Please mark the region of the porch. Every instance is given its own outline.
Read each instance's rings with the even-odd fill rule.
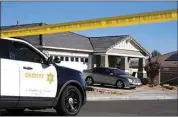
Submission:
[[[125,56],[117,55],[119,56],[113,55],[104,54],[98,55],[96,54],[90,57],[92,57],[92,63],[90,67],[92,68],[97,67],[111,67],[118,68],[132,75],[133,72],[137,72],[137,77],[144,78],[146,78],[146,73],[144,69],[145,63],[145,57]],[[139,64],[137,69],[131,69],[129,63],[130,65],[130,61],[134,59],[138,59],[139,62],[137,63]]]

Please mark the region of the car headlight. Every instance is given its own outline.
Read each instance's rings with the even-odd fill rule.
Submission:
[[[130,79],[127,80],[131,83],[134,82]]]

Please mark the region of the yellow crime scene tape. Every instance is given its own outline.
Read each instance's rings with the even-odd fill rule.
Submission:
[[[47,25],[30,27],[24,28],[13,29],[3,30],[2,29],[0,37],[13,37],[26,36],[44,34],[49,34],[61,32],[72,31],[84,30],[100,28],[112,27],[121,26],[127,26],[131,25],[144,24],[160,22],[165,22],[175,20],[177,20],[178,9],[173,9],[175,10],[169,10],[161,11],[151,12],[136,14],[128,15],[113,17],[105,18],[101,18],[88,20],[69,22],[57,24],[51,24]]]

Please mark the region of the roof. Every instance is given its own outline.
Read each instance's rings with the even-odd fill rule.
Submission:
[[[165,60],[167,61],[178,61],[178,51],[176,52],[175,52],[170,56]]]
[[[161,65],[161,67],[178,67],[178,61],[177,63],[178,59],[176,60],[171,59],[171,61],[167,61],[167,59],[171,57],[172,55],[175,56],[173,55],[178,55],[178,51],[174,51],[169,53],[168,53],[158,56],[151,58],[151,61],[157,61],[155,60],[159,61],[159,62]],[[132,61],[130,64],[130,67],[133,68],[138,68],[138,60],[134,60],[136,61]],[[145,63],[146,65],[148,62],[148,60],[146,60]]]
[[[127,38],[128,37],[130,36],[128,35],[121,35],[119,36],[109,36],[95,37],[91,37],[89,38],[93,47],[95,52],[106,52],[108,48],[109,48],[114,45],[120,41],[121,41]]]
[[[14,29],[22,27],[30,27],[35,26],[46,25],[48,24],[42,23],[32,23],[30,24],[25,24],[15,25],[5,26],[1,26],[2,31],[3,30],[8,29]]]
[[[15,37],[17,38],[25,40],[32,44],[36,46],[51,47],[60,48],[75,49],[86,50],[93,51],[93,47],[92,47],[90,42],[88,38],[84,36],[71,32],[65,32],[61,33],[58,33],[42,35],[40,38],[40,35],[29,36]],[[22,27],[31,27],[33,26],[48,25],[44,23],[33,23],[31,24],[14,25],[10,26],[2,26],[1,29],[12,29]],[[42,40],[39,39],[41,38]]]
[[[72,32],[66,32],[62,33],[58,33],[45,35],[43,35],[42,39],[43,37],[43,44],[44,44],[43,46],[53,47],[66,48],[80,49],[83,50],[89,50],[93,51],[93,47],[92,47],[90,42],[88,38]]]
[[[150,53],[144,48],[133,38],[129,35],[121,35],[117,36],[109,36],[95,37],[91,37],[89,38],[91,42],[94,49],[94,52],[105,52],[109,49],[118,44],[124,40],[126,39],[130,39],[145,53],[146,53],[147,56],[150,56]]]
[[[105,52],[109,49],[111,48],[125,39],[131,38],[131,36],[127,35],[111,36],[93,37],[87,37],[71,32],[61,32],[63,33],[59,33],[40,35],[29,36],[17,37],[17,38],[26,40],[36,46],[39,46],[51,48],[62,49],[60,48],[67,49],[84,50],[98,52]],[[1,29],[12,29],[20,27],[31,27],[33,26],[48,25],[44,23],[33,23],[31,24],[14,25],[10,26],[2,26]],[[150,54],[138,43],[132,37],[132,41],[148,55]]]
[[[178,62],[176,61],[166,61],[168,58],[175,54],[178,54],[178,51],[175,51],[168,53],[158,56],[155,57],[150,60],[153,61],[158,60],[162,67],[178,67],[178,63],[177,65]]]

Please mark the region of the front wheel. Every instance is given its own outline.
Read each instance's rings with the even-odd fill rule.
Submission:
[[[6,110],[8,113],[17,114],[23,113],[25,109],[6,109]]]
[[[124,88],[124,82],[120,80],[119,79],[116,83],[116,87],[120,89]]]
[[[56,110],[58,115],[67,116],[73,116],[77,115],[80,110],[80,109],[82,105],[82,96],[80,92],[77,87],[69,85],[69,86],[66,87],[63,92],[56,107]]]
[[[93,85],[94,81],[92,77],[87,77],[85,81],[86,81],[86,84],[90,86]]]
[[[136,87],[130,87],[130,89],[136,89]]]

